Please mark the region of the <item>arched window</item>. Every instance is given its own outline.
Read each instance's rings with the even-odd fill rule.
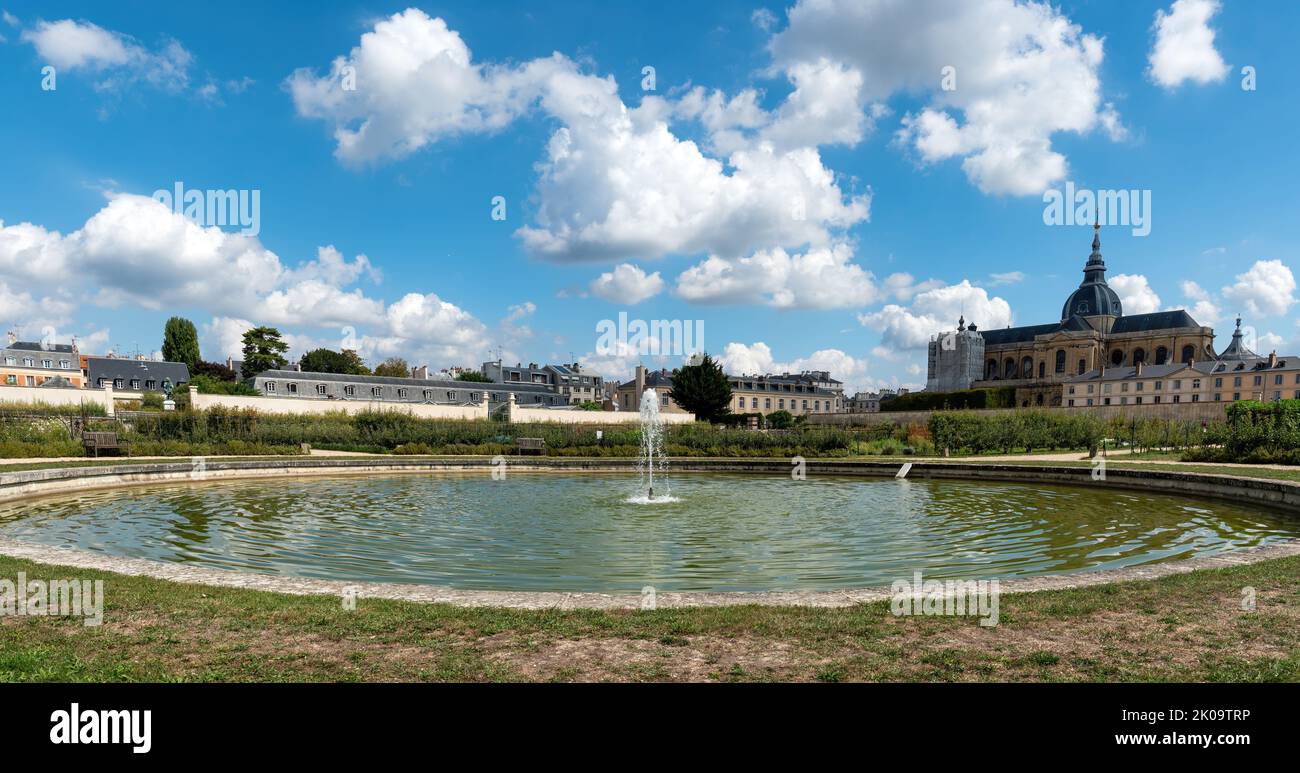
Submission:
[[[1033,378],[1033,363],[1031,357],[1023,357],[1020,370],[1022,378]]]
[[[1014,358],[1007,358],[1004,362],[1004,377],[1007,379],[1012,379],[1016,378],[1016,370]]]
[[[1064,373],[1066,369],[1066,354],[1064,350],[1057,350],[1055,357],[1055,373]]]
[[[1078,374],[1081,375],[1086,372],[1087,368],[1086,367],[1087,363],[1085,358],[1080,358],[1078,362]]]
[[[1155,355],[1155,365],[1161,365],[1166,364],[1168,360],[1168,349],[1163,346],[1157,348]]]
[[[1146,354],[1143,348],[1134,349],[1133,355],[1133,359],[1132,361],[1134,366],[1145,362]]]
[[[986,380],[993,380],[997,378],[998,374],[998,368],[997,361],[992,359],[987,362],[986,371]]]
[[[1117,349],[1112,352],[1111,360],[1112,365],[1119,366],[1123,364],[1124,358],[1124,351]]]
[[[1181,362],[1186,363],[1191,363],[1195,357],[1195,347],[1189,344],[1184,346],[1182,349],[1182,353]]]

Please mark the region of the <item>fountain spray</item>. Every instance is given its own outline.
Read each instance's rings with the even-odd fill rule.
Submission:
[[[641,492],[645,495],[647,501],[656,501],[655,485],[656,473],[660,478],[662,493],[660,500],[671,499],[665,475],[667,471],[667,459],[663,449],[664,423],[660,413],[659,400],[654,388],[647,388],[641,397],[640,406],[641,439],[638,465]]]

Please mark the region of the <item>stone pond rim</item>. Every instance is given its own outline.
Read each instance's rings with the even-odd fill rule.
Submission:
[[[473,606],[495,606],[530,609],[638,609],[641,596],[577,592],[464,590],[438,586],[340,581],[265,575],[119,557],[0,538],[0,554],[45,563],[174,581],[304,595],[340,595],[350,588],[360,597]],[[200,469],[191,461],[41,469],[0,473],[0,502],[93,490],[192,480],[213,481],[291,476],[342,475],[383,472],[420,473],[489,471],[491,457],[407,457],[399,458],[275,458],[251,460],[207,459]],[[1300,518],[1300,483],[1204,473],[1107,468],[1104,480],[1093,480],[1091,466],[1072,466],[912,461],[908,478],[955,479],[1107,486],[1225,499],[1282,510]],[[1002,580],[1003,592],[1025,592],[1090,586],[1130,580],[1146,580],[1208,568],[1221,568],[1300,554],[1300,539],[1280,544],[1143,566]],[[658,608],[755,604],[840,607],[890,598],[887,587],[829,591],[723,592],[659,592]],[[512,472],[634,472],[636,459],[536,457],[510,459]],[[672,474],[697,472],[790,474],[789,459],[673,458],[670,462]],[[905,462],[807,459],[807,475],[893,477]]]

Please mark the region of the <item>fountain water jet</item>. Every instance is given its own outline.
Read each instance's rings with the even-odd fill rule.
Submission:
[[[640,454],[637,467],[640,477],[639,490],[627,501],[640,504],[674,502],[679,501],[671,495],[666,476],[667,470],[667,458],[663,450],[664,423],[660,413],[659,400],[654,388],[647,388],[641,397],[640,406],[640,419],[641,429]],[[656,476],[660,490],[656,493]]]

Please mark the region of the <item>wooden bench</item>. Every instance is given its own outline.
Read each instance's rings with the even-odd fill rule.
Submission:
[[[540,455],[545,453],[546,444],[544,438],[532,438],[518,437],[516,441],[517,448],[520,454],[526,451],[533,451]]]
[[[121,453],[127,449],[127,443],[119,440],[116,432],[83,432],[82,437],[84,448],[88,453],[92,452],[96,458],[100,450],[114,450]]]

